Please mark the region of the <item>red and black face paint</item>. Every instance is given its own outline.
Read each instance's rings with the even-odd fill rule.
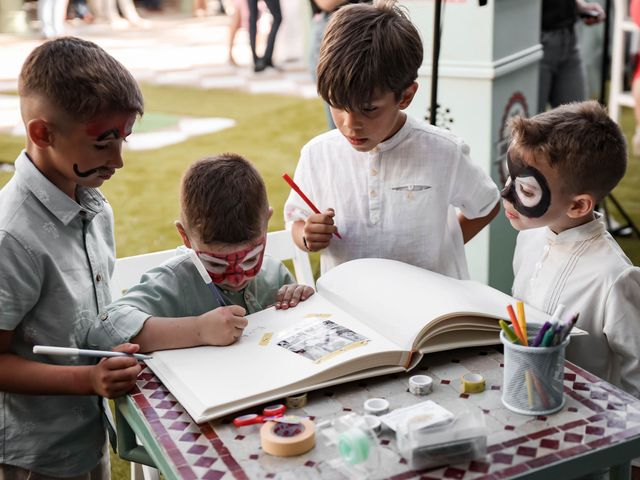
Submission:
[[[259,273],[263,261],[266,242],[266,235],[261,240],[246,248],[232,253],[223,255],[211,252],[196,250],[197,254],[203,263],[214,283],[218,284],[226,282],[231,285],[239,285],[247,278],[251,278],[255,276]]]
[[[544,215],[547,211],[550,205],[551,199],[551,192],[544,176],[539,170],[522,162],[514,162],[511,157],[510,153],[507,153],[507,162],[509,173],[509,177],[501,193],[501,197],[511,203],[514,207],[516,211],[526,217],[533,218],[538,218]]]

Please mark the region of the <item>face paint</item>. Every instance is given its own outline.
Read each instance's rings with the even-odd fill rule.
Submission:
[[[266,241],[266,235],[258,242],[244,249],[225,255],[197,250],[196,252],[203,263],[214,283],[219,284],[224,282],[233,285],[240,285],[245,279],[255,277],[260,270],[263,260]]]
[[[85,131],[90,137],[95,137],[96,141],[103,141],[109,139],[125,138],[131,134],[132,128],[136,118],[136,113],[125,113],[107,116],[109,118],[98,118],[88,123]]]
[[[533,167],[522,163],[516,163],[512,161],[509,153],[507,153],[507,163],[509,172],[509,176],[504,188],[501,192],[501,196],[514,206],[515,210],[524,216],[531,218],[537,218],[543,216],[549,208],[551,199],[551,193],[546,180],[540,171]]]
[[[81,172],[76,164],[73,165],[73,170],[75,174],[79,177],[84,178],[88,177],[100,171],[101,167],[91,169],[84,172]]]

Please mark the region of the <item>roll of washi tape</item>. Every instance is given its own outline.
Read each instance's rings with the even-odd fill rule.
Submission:
[[[409,378],[409,390],[412,394],[419,395],[426,395],[432,391],[433,382],[432,378],[426,375],[416,375]]]
[[[479,393],[485,391],[485,380],[483,376],[479,374],[475,373],[468,373],[463,375],[461,379],[462,385],[462,393]]]
[[[294,409],[297,408],[303,408],[307,403],[307,393],[303,393],[298,395],[287,397],[285,400],[286,407]]]
[[[366,461],[369,456],[371,445],[371,441],[368,435],[356,426],[341,433],[338,437],[338,448],[340,455],[347,464],[355,465]]]
[[[369,414],[379,416],[388,413],[390,405],[386,399],[380,398],[372,398],[365,401],[364,406],[365,412]]]
[[[305,418],[298,423],[294,423],[270,421],[264,424],[261,428],[260,433],[262,449],[267,453],[276,456],[285,457],[299,455],[305,453],[315,446],[315,426],[312,420]]]
[[[371,415],[364,415],[363,418],[367,427],[369,427],[375,434],[379,434],[381,431],[382,425],[381,421],[377,416]]]

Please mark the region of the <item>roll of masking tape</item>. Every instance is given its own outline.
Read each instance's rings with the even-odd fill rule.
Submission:
[[[382,425],[381,421],[377,416],[371,415],[364,415],[363,418],[366,425],[369,428],[377,435],[381,432]]]
[[[369,414],[379,416],[388,413],[390,405],[388,401],[382,398],[372,398],[365,401],[364,406],[365,412]]]
[[[432,391],[433,382],[432,378],[426,375],[416,375],[409,378],[409,389],[410,393],[417,395],[426,395]]]
[[[463,375],[461,380],[462,384],[462,393],[479,393],[485,391],[485,380],[483,376],[479,374],[475,373],[468,373]]]
[[[315,445],[315,426],[312,420],[305,418],[298,423],[290,423],[271,421],[266,422],[261,428],[260,433],[262,450],[271,455],[283,457],[293,456],[302,454],[312,449]]]
[[[288,397],[284,400],[287,407],[292,409],[299,408],[303,408],[307,403],[307,393],[303,393],[298,395]]]

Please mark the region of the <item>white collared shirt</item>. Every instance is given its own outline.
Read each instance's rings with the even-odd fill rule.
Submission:
[[[395,135],[369,152],[357,152],[337,129],[314,138],[303,147],[294,180],[321,211],[334,207],[336,214],[334,220],[342,239],[333,238],[330,245],[321,254],[321,273],[325,272],[339,264],[352,259],[377,257],[402,261],[450,276],[465,279],[469,277],[461,231],[454,207],[458,207],[467,218],[475,218],[487,215],[498,201],[499,194],[494,182],[468,157],[469,147],[457,137],[446,131],[408,117],[405,124]],[[304,220],[313,212],[293,190],[285,203],[285,220],[288,229],[295,220]]]
[[[519,232],[513,263],[515,278],[513,286],[513,296],[551,315],[558,304],[564,304],[568,313],[581,313],[576,326],[589,332],[589,336],[573,336],[567,351],[567,359],[600,377],[619,386],[635,396],[640,398],[640,268],[634,267],[615,241],[607,231],[600,215],[593,221],[557,234],[545,227]]]

